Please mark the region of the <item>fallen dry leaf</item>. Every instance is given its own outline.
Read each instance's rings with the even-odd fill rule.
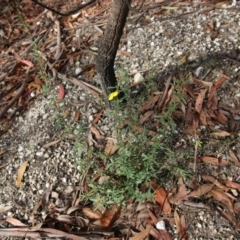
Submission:
[[[100,132],[96,127],[92,126],[91,125],[90,130],[94,135],[95,135],[97,139],[100,139],[101,137],[101,133]]]
[[[150,118],[154,113],[155,112],[151,110],[146,112],[145,112],[141,118],[140,118],[139,122],[142,124]]]
[[[119,148],[115,143],[114,139],[112,138],[107,138],[107,142],[105,147],[104,152],[107,156],[113,155],[118,149]]]
[[[212,176],[208,175],[202,175],[201,178],[202,176],[203,180],[212,182],[214,185],[223,190],[226,192],[229,191],[229,188],[224,185],[217,180],[217,179]]]
[[[216,118],[218,122],[224,125],[227,124],[228,120],[228,119],[225,115],[218,111],[216,113]]]
[[[172,240],[172,238],[170,234],[167,230],[158,230],[154,228],[151,228],[149,233],[156,239],[159,240]]]
[[[122,50],[118,50],[117,53],[117,55],[124,56],[131,57],[131,53],[127,51]]]
[[[34,64],[31,62],[27,60],[20,60],[21,62],[30,67],[34,67]]]
[[[202,125],[206,126],[207,124],[206,115],[204,109],[202,109],[199,115],[199,120]]]
[[[217,89],[214,85],[210,88],[209,93],[207,104],[207,108],[212,110],[216,110],[218,107],[218,98],[217,93]]]
[[[222,75],[219,79],[214,82],[214,86],[218,89],[220,86],[221,88],[221,86],[225,81],[229,79],[230,78],[225,75]]]
[[[151,225],[147,225],[146,227],[147,228],[142,231],[138,233],[133,237],[128,238],[131,240],[144,240],[149,234],[149,232],[152,226]]]
[[[26,227],[27,225],[22,223],[22,222],[14,218],[8,216],[5,220],[7,222],[15,226],[22,227]]]
[[[232,200],[223,192],[216,190],[211,190],[209,193],[209,195],[213,197],[216,200],[223,203],[225,205],[232,211],[230,212],[234,212],[234,209]]]
[[[196,100],[195,106],[195,110],[199,113],[201,112],[202,108],[203,101],[206,93],[208,89],[204,89],[202,90],[201,90]]]
[[[158,100],[160,96],[159,94],[152,96],[145,104],[141,106],[140,111],[142,113],[143,113],[151,109],[155,106],[155,104]]]
[[[79,119],[81,114],[80,110],[77,110],[75,113],[74,120],[76,123]]]
[[[180,234],[181,235],[181,239],[186,240],[188,239],[187,228],[186,227],[186,223],[184,215],[182,215],[180,219],[181,224],[182,228],[181,230],[182,230]]]
[[[20,187],[22,179],[26,169],[28,162],[29,161],[24,161],[26,162],[23,162],[18,170],[18,173],[16,182],[16,186],[19,187]]]
[[[187,200],[193,198],[198,198],[204,195],[210,191],[211,191],[212,187],[213,189],[214,184],[204,184],[200,186],[196,189],[190,193],[184,198]]]
[[[65,85],[61,84],[59,86],[58,99],[61,100],[63,99],[65,94],[64,86]]]
[[[214,137],[224,137],[231,136],[231,134],[229,132],[221,130],[219,130],[219,131],[211,133],[210,135]]]
[[[234,182],[229,180],[225,180],[225,184],[226,186],[231,188],[236,189],[240,192],[240,183]]]
[[[175,223],[177,228],[177,232],[180,236],[180,240],[181,239],[187,240],[188,238],[186,230],[185,221],[185,220],[184,216],[180,217],[182,218],[180,219],[179,215],[175,209],[174,214]]]
[[[155,200],[160,204],[162,208],[164,213],[169,214],[171,214],[171,207],[168,200],[168,195],[164,188],[161,187],[156,190]]]
[[[157,225],[155,224],[159,221],[158,220],[152,212],[148,209],[149,215],[155,225]]]
[[[76,221],[75,217],[68,215],[60,215],[58,216],[57,216],[56,220],[58,220],[59,222],[68,223],[66,224],[76,225]]]
[[[179,178],[178,183],[178,185],[179,187],[176,195],[170,199],[170,203],[175,204],[173,205],[177,205],[177,206],[182,204],[182,202],[187,195],[190,191],[188,190],[187,189],[184,183],[182,178]]]
[[[100,219],[102,216],[101,212],[97,210],[95,211],[90,208],[83,208],[83,212],[85,215],[86,216],[91,219]]]
[[[228,165],[229,163],[225,160],[214,157],[202,156],[204,157],[198,157],[198,160],[203,161],[203,162],[219,166],[222,166],[223,167]]]
[[[102,108],[99,113],[98,113],[93,121],[94,124],[97,124],[101,117],[104,111],[104,108]]]
[[[230,156],[234,162],[236,166],[240,167],[240,163],[237,157],[232,150],[229,150],[229,154]]]
[[[115,204],[111,207],[107,208],[100,219],[101,225],[103,227],[108,227],[112,226],[119,216],[119,215],[121,211],[121,207],[120,207]]]

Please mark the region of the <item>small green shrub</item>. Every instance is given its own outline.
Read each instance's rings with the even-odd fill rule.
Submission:
[[[84,197],[94,203],[96,207],[105,208],[114,203],[121,205],[125,205],[130,199],[140,202],[154,198],[154,190],[151,186],[150,181],[155,178],[159,183],[165,183],[174,175],[187,175],[186,171],[177,164],[177,157],[173,150],[171,145],[174,141],[174,132],[176,129],[176,125],[172,118],[172,114],[177,108],[179,99],[184,100],[184,96],[180,90],[180,83],[175,83],[173,99],[164,114],[158,116],[162,125],[158,133],[154,136],[149,136],[149,130],[143,127],[139,122],[139,109],[141,104],[145,102],[149,94],[150,89],[156,88],[153,78],[145,82],[145,87],[140,95],[136,98],[132,98],[132,92],[128,85],[129,80],[125,71],[121,71],[119,74],[121,80],[119,84],[119,88],[124,94],[124,99],[114,99],[111,103],[115,106],[108,114],[115,123],[117,135],[118,152],[110,156],[106,156],[102,151],[90,148],[85,144],[77,143],[75,147],[79,170],[87,179],[88,185],[91,189]],[[136,132],[136,127],[142,130]],[[101,178],[101,184],[97,179]]]

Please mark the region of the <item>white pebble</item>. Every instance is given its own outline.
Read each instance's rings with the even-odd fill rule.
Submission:
[[[25,149],[20,145],[19,145],[18,150],[18,152],[21,152]]]
[[[165,230],[166,229],[165,224],[166,223],[162,220],[156,223],[156,228],[159,230]]]
[[[134,83],[138,83],[143,81],[144,79],[141,73],[139,72],[135,74],[134,77]]]
[[[40,157],[44,156],[43,155],[43,152],[37,152],[36,155]]]
[[[75,74],[77,75],[81,73],[82,72],[82,68],[78,67],[77,69],[76,67]]]

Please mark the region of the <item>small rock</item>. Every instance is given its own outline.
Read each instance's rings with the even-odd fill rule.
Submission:
[[[75,69],[75,74],[78,75],[82,72],[82,68],[79,67]]]
[[[196,226],[198,228],[202,228],[202,225],[199,223],[197,223]]]
[[[159,230],[165,230],[166,229],[165,224],[166,223],[162,220],[156,223],[156,228]]]
[[[18,152],[21,152],[25,149],[20,145],[19,145],[18,150]]]
[[[140,72],[139,72],[135,74],[134,77],[134,83],[139,83],[143,81],[144,79],[144,78]]]
[[[43,156],[43,152],[38,152],[37,151],[36,156],[42,157]]]

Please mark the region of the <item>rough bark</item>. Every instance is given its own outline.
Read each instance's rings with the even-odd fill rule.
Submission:
[[[126,0],[112,0],[112,6],[106,29],[101,40],[99,48],[99,52],[96,61],[96,67],[100,82],[104,95],[104,99],[107,106],[109,108],[108,97],[109,93],[115,90],[117,85],[117,82],[114,70],[114,63],[117,51],[126,21],[129,11],[128,5],[130,4],[131,0],[129,0],[129,4]]]

